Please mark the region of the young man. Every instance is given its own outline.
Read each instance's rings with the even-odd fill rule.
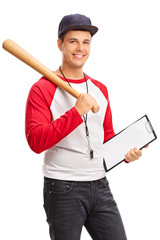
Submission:
[[[52,240],[80,240],[81,231],[83,226],[85,226],[93,240],[126,240],[126,236],[122,221],[115,201],[110,190],[108,182],[105,176],[105,167],[103,157],[103,143],[115,135],[112,123],[112,117],[107,88],[103,84],[83,73],[83,67],[90,54],[90,49],[92,37],[99,29],[92,25],[90,19],[84,15],[76,14],[64,16],[60,23],[58,33],[58,47],[62,53],[62,63],[60,68],[54,72],[79,92],[82,93],[77,100],[43,77],[36,83],[32,87],[29,94],[26,107],[26,135],[29,145],[34,152],[39,153],[45,151],[44,164],[43,168],[44,176],[44,206],[46,213],[50,231],[50,236]],[[125,156],[127,163],[137,159],[142,155],[141,151],[135,148],[128,152]],[[98,113],[92,113],[91,108],[98,103],[100,105],[100,109]]]

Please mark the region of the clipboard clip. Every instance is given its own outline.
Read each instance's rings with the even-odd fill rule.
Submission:
[[[149,134],[153,132],[153,128],[150,122],[148,120],[145,124],[146,130],[147,130]]]

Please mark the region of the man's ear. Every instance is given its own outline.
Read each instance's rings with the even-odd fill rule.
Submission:
[[[62,51],[62,42],[60,38],[58,38],[57,43],[59,50]]]

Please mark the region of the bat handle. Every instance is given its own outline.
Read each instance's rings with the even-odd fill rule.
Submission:
[[[100,108],[98,104],[97,104],[93,106],[91,110],[92,110],[93,113],[97,113],[98,112]]]

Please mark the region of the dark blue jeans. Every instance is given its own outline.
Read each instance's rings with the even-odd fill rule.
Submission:
[[[121,217],[116,204],[111,193],[109,186],[108,180],[105,178],[96,181],[84,182],[65,181],[46,178],[44,180],[44,206],[47,217],[47,221],[49,225],[49,229],[51,240],[80,240],[81,232],[84,225],[93,240],[127,240]]]

